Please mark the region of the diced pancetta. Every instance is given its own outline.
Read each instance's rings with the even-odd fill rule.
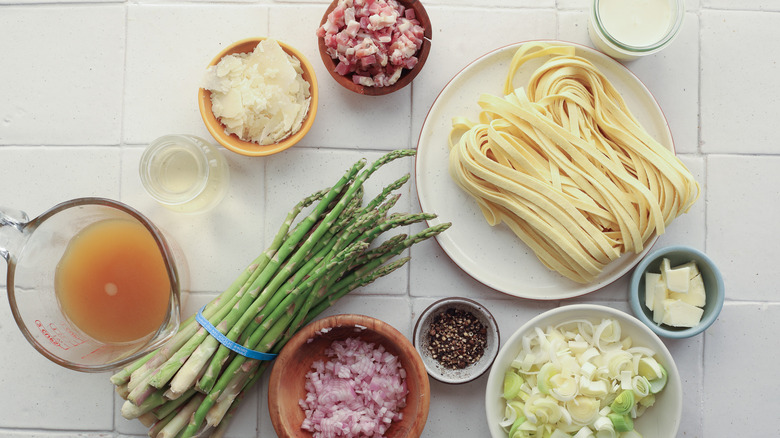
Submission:
[[[338,74],[346,76],[351,74],[353,82],[366,86],[383,87],[396,83],[404,69],[411,70],[418,62],[416,55],[423,43],[425,30],[417,19],[413,9],[407,9],[396,0],[340,0],[323,25],[319,27],[316,33],[318,37],[323,38],[329,56],[338,62],[335,70]]]

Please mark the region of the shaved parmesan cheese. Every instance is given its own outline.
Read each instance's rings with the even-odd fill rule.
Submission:
[[[310,85],[303,77],[300,60],[286,53],[275,40],[265,39],[258,44],[253,52],[228,55],[222,58],[218,64],[207,69],[202,88],[211,91],[212,112],[223,125],[227,134],[234,134],[242,140],[264,145],[276,143],[295,133],[301,128],[303,120],[308,113],[311,100]]]

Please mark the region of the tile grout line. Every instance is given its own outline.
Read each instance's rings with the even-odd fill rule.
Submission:
[[[696,14],[698,21],[698,57],[697,80],[698,106],[697,104],[698,120],[698,135],[697,153],[703,157],[703,182],[705,189],[708,188],[709,174],[709,156],[703,152],[702,119],[703,115],[701,97],[702,99],[702,54],[703,46],[702,41],[703,37],[702,26],[703,28],[702,6],[700,2]],[[704,392],[704,383],[706,368],[705,363],[707,344],[707,334],[702,335],[702,345],[700,353],[700,361],[699,368],[700,372],[697,379],[697,383],[700,390],[698,396],[698,414],[699,428],[703,433],[705,425],[704,423],[706,398]],[[708,210],[709,190],[704,193],[704,251],[707,252],[708,242],[708,225],[709,219]]]

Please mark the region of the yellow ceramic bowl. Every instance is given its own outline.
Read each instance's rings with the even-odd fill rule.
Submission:
[[[274,144],[266,145],[260,145],[256,143],[244,141],[234,134],[229,135],[225,133],[224,127],[212,112],[211,92],[202,88],[199,89],[198,96],[199,107],[202,118],[208,130],[217,142],[229,150],[246,156],[264,156],[274,154],[287,149],[297,143],[308,133],[315,119],[318,103],[318,87],[315,73],[312,65],[300,51],[282,42],[277,40],[284,51],[300,60],[303,71],[303,78],[310,84],[311,102],[309,111],[303,122],[299,131]],[[267,38],[258,37],[241,40],[230,45],[220,52],[211,62],[209,66],[216,65],[224,56],[237,53],[247,53],[253,51],[259,42]]]

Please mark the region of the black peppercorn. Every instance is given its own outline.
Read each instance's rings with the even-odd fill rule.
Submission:
[[[487,329],[474,314],[466,310],[450,308],[434,316],[428,331],[428,349],[432,357],[448,369],[462,369],[477,362],[482,357],[487,346]]]

